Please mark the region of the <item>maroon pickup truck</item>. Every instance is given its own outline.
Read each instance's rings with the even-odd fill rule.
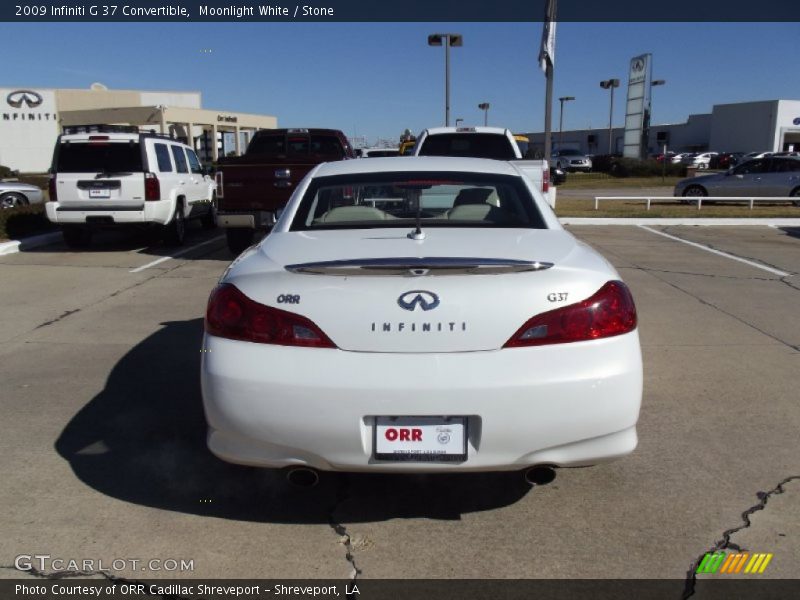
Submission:
[[[218,224],[226,229],[228,247],[237,255],[252,244],[257,230],[266,230],[273,224],[278,210],[284,207],[298,184],[312,168],[320,163],[354,158],[354,153],[346,137],[341,131],[330,129],[272,129],[258,131],[251,140],[244,156],[223,158],[218,161],[216,178],[217,182]]]

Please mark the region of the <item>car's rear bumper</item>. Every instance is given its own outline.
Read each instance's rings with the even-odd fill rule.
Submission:
[[[167,200],[142,202],[105,202],[101,203],[79,202],[49,202],[45,204],[47,219],[54,223],[65,224],[91,224],[96,221],[106,224],[142,224],[146,223],[167,224],[171,219],[174,213],[174,202]]]
[[[604,340],[542,347],[441,354],[383,354],[261,345],[206,336],[203,347],[202,376],[203,401],[209,426],[208,445],[217,456],[230,462],[271,467],[306,465],[325,470],[364,471],[398,471],[511,470],[537,464],[580,466],[618,458],[632,452],[637,444],[636,428],[642,393],[642,363],[637,332]],[[466,462],[411,462],[377,461],[373,455],[373,432],[375,416],[467,416],[468,446]]]

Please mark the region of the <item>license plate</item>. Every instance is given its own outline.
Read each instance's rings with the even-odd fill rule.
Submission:
[[[89,189],[89,198],[110,198],[110,190],[106,189]]]
[[[467,457],[467,417],[376,417],[374,431],[374,457],[379,460],[411,461],[416,462],[465,461]]]

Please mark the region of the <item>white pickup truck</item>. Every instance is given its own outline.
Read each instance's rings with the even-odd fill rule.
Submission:
[[[556,191],[550,180],[550,172],[546,160],[532,160],[524,159],[513,133],[506,128],[492,127],[438,127],[425,129],[418,137],[414,150],[414,156],[451,156],[485,158],[508,161],[533,182],[537,190],[541,192],[551,207],[555,207]]]

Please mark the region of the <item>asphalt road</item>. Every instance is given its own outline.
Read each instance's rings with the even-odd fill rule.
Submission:
[[[72,252],[59,245],[0,258],[0,409],[2,416],[0,443],[0,565],[11,567],[17,555],[40,553],[70,559],[193,559],[193,572],[145,572],[128,567],[116,574],[131,577],[274,577],[367,578],[674,578],[678,598],[687,572],[704,552],[720,546],[728,529],[731,542],[754,551],[775,553],[767,573],[772,577],[796,577],[800,560],[800,394],[797,374],[800,370],[800,231],[760,227],[689,227],[575,226],[571,231],[603,252],[630,285],[638,306],[645,367],[645,389],[637,452],[623,460],[590,468],[559,470],[555,482],[530,488],[517,473],[438,476],[330,475],[312,490],[292,489],[274,472],[226,465],[206,451],[198,377],[203,312],[208,294],[230,259],[221,234],[194,230],[180,256],[136,238],[108,233],[90,251]],[[655,230],[718,250],[724,255],[657,234]],[[19,577],[18,572],[6,567],[0,577]],[[742,512],[755,509],[747,524]]]

